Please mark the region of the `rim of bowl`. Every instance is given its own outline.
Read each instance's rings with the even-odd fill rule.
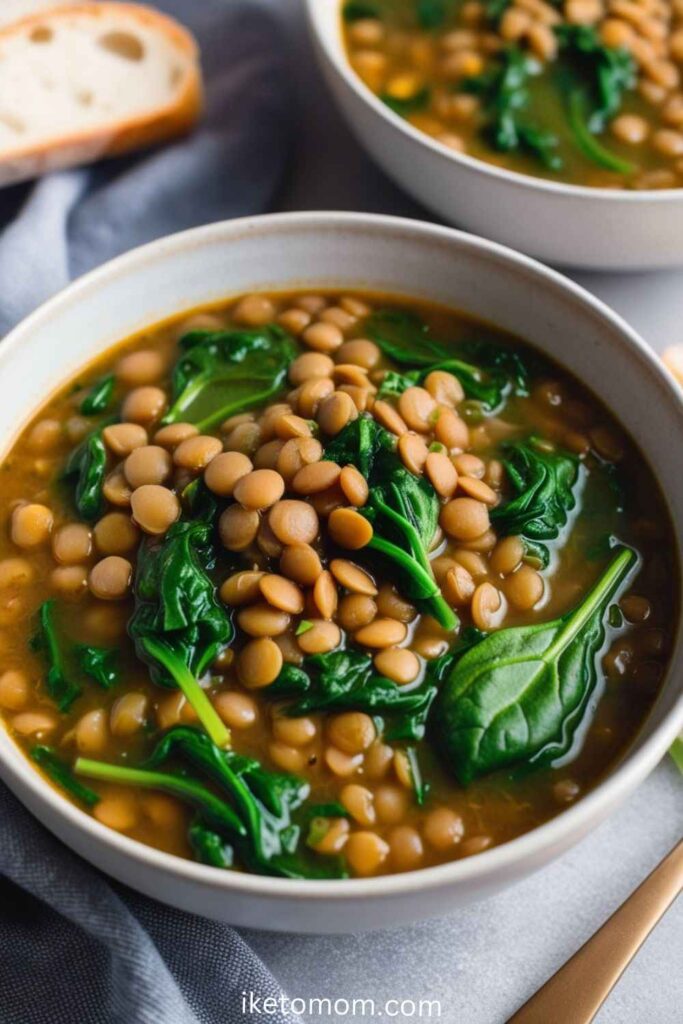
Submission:
[[[614,203],[622,202],[630,204],[664,203],[683,202],[683,186],[679,188],[624,190],[612,187],[593,187],[555,181],[506,169],[465,153],[450,150],[394,112],[375,95],[350,66],[342,51],[341,57],[320,27],[328,21],[337,20],[341,24],[341,0],[329,0],[329,6],[314,0],[306,0],[309,24],[321,49],[329,62],[348,87],[375,113],[415,143],[425,146],[436,156],[447,163],[460,164],[483,175],[533,191],[540,191],[576,200],[601,199]]]
[[[0,743],[0,766],[23,788],[28,788],[35,800],[89,836],[95,846],[108,846],[122,857],[225,893],[235,891],[278,900],[300,899],[314,902],[319,899],[385,898],[467,882],[497,874],[561,843],[573,834],[579,838],[604,817],[599,811],[619,803],[656,765],[683,728],[683,689],[666,717],[636,750],[637,737],[620,762],[584,797],[548,821],[514,839],[470,857],[409,872],[363,879],[325,880],[293,880],[223,870],[166,853],[110,829],[66,799],[43,779],[1,723],[0,727],[12,752]],[[181,254],[222,238],[226,241],[260,234],[285,236],[291,230],[324,231],[355,228],[360,234],[407,239],[424,239],[488,254],[493,263],[513,265],[528,276],[590,310],[599,319],[616,328],[675,402],[679,401],[676,386],[642,338],[623,319],[596,297],[558,272],[503,245],[449,227],[386,215],[322,211],[272,214],[218,222],[172,234],[132,250],[91,271],[55,295],[17,325],[0,345],[0,364],[22,344],[25,335],[60,313],[61,306],[77,303],[83,294],[96,292],[103,282],[128,275],[167,254]],[[679,619],[679,639],[683,621]]]

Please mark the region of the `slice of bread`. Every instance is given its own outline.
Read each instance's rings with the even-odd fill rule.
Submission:
[[[0,29],[0,186],[27,179],[52,171],[153,145],[190,130],[202,110],[202,89],[197,46],[191,34],[174,20],[148,7],[118,2],[76,2],[55,6]]]

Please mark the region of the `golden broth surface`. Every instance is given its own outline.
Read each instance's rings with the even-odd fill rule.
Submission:
[[[610,561],[604,538],[613,536],[638,550],[642,564],[621,605],[627,618],[609,634],[598,661],[598,683],[571,752],[558,764],[533,771],[501,771],[461,787],[447,770],[429,734],[415,746],[429,795],[420,807],[405,779],[405,742],[387,743],[379,734],[343,776],[329,762],[333,713],[308,715],[302,738],[282,737],[282,703],[267,698],[267,689],[245,687],[235,669],[246,638],[239,628],[233,645],[238,657],[224,656],[212,667],[205,692],[218,708],[226,694],[239,694],[253,719],[231,729],[234,750],[255,757],[271,770],[292,770],[310,784],[312,803],[347,800],[349,784],[363,787],[373,808],[367,821],[350,820],[349,833],[370,832],[379,839],[379,862],[373,865],[357,854],[351,874],[379,873],[437,864],[505,842],[548,820],[596,784],[625,752],[655,701],[666,666],[677,616],[678,580],[672,576],[674,541],[662,494],[641,454],[597,398],[567,374],[516,339],[452,311],[385,296],[327,294],[311,297],[298,293],[261,296],[246,306],[234,301],[152,327],[108,351],[50,399],[21,434],[0,469],[0,704],[6,727],[27,755],[37,743],[48,744],[68,763],[79,755],[132,766],[141,764],[170,725],[196,720],[178,691],[157,687],[135,654],[126,630],[133,606],[129,590],[121,600],[101,600],[92,593],[92,569],[111,549],[111,538],[98,549],[98,526],[91,523],[91,551],[67,564],[55,557],[57,531],[78,521],[71,490],[61,478],[69,452],[104,416],[85,418],[78,409],[89,388],[105,374],[115,374],[114,410],[138,386],[159,388],[168,396],[180,337],[189,329],[246,326],[263,315],[302,335],[314,323],[339,323],[345,341],[364,337],[364,320],[371,308],[398,307],[421,316],[438,337],[450,339],[455,354],[462,341],[478,337],[518,352],[532,369],[529,395],[508,397],[503,408],[488,417],[466,402],[458,407],[467,424],[467,452],[482,464],[465,485],[482,475],[501,501],[511,491],[500,461],[505,442],[532,434],[581,454],[579,502],[559,540],[551,543],[550,566],[541,572],[543,595],[533,608],[521,610],[508,598],[511,577],[494,571],[490,561],[497,537],[464,544],[442,534],[430,557],[470,566],[477,585],[487,582],[503,597],[493,628],[545,622],[574,608]],[[90,681],[66,715],[58,712],[47,691],[45,655],[32,646],[38,610],[47,598],[56,598],[60,631],[70,642],[117,649],[120,657],[121,681],[108,691]],[[102,798],[92,811],[98,819],[139,841],[181,856],[192,856],[186,835],[193,814],[174,797],[151,790],[85,780]],[[408,620],[402,645],[417,653],[421,673],[429,660],[446,651],[455,638],[403,600],[397,614]],[[278,559],[254,542],[241,554],[219,549],[214,577],[217,586],[238,569],[279,572]],[[53,516],[49,537],[34,547],[13,540],[13,516],[28,503],[46,506]],[[270,439],[260,408],[254,408],[243,421],[262,424],[260,437],[247,437],[234,423],[211,431],[227,450],[247,449],[251,457]],[[142,711],[138,726],[123,736],[113,728],[116,704],[128,693],[139,694]],[[310,589],[304,587],[306,606],[278,639],[287,660],[300,661],[296,626],[315,616]],[[143,363],[136,380],[121,380],[126,356],[151,352],[161,357],[156,375]],[[373,569],[383,615],[401,598],[379,571]],[[389,365],[383,357],[369,370],[370,394]],[[192,475],[176,466],[167,485],[181,491]],[[477,621],[468,603],[457,607],[462,629]],[[129,498],[108,506],[106,513],[118,511],[130,526]],[[276,402],[288,402],[295,411],[301,394],[285,390]],[[122,461],[109,450],[107,471],[116,474]],[[135,564],[138,530],[132,545],[120,555]],[[151,443],[158,428],[158,415],[145,425]],[[349,560],[365,565],[362,549],[348,554]],[[337,389],[351,386],[341,383],[349,369],[337,372]],[[348,368],[345,349],[335,362]],[[315,542],[325,563],[326,544]]]

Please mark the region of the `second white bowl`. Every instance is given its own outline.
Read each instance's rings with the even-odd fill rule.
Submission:
[[[637,270],[683,265],[683,189],[648,191],[586,188],[519,174],[447,149],[393,112],[370,91],[349,65],[344,50],[341,28],[341,0],[307,0],[309,19],[323,73],[340,108],[359,140],[388,175],[420,202],[448,222],[506,244],[551,263],[588,269]]]

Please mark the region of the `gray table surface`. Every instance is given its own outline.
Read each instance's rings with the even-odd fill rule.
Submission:
[[[683,780],[666,760],[616,814],[577,847],[540,873],[500,895],[444,919],[385,932],[343,937],[309,937],[251,932],[245,934],[292,996],[312,997],[373,998],[379,1007],[387,998],[440,999],[442,1020],[452,1024],[501,1024],[601,924],[683,833]],[[276,207],[283,210],[338,209],[379,212],[431,219],[429,215],[402,193],[368,160],[347,130],[320,81],[306,35],[301,0],[280,0],[295,54],[292,66],[298,91],[297,146],[290,175]],[[679,904],[663,919],[597,1017],[598,1024],[670,1024],[683,1018],[683,904]],[[683,338],[683,270],[679,271],[651,274],[574,274],[576,279],[624,315],[657,350]]]

